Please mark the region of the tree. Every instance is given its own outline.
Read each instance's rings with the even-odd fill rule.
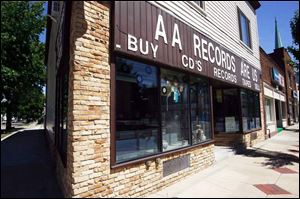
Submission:
[[[46,18],[43,13],[44,9],[43,6],[44,2],[20,1],[1,1],[1,85],[1,99],[5,98],[7,101],[1,104],[6,112],[7,120],[6,128],[8,131],[11,127],[11,120],[13,116],[34,120],[41,116],[44,103],[44,99],[43,88],[45,84],[45,66],[43,62],[44,56],[44,44],[39,41],[39,36],[45,28],[46,22]]]
[[[293,55],[295,57],[296,61],[291,63],[291,64],[294,68],[294,69],[297,74],[298,77],[299,73],[299,61],[300,57],[299,46],[300,35],[299,28],[300,28],[299,23],[299,10],[297,10],[296,12],[295,10],[294,16],[290,21],[290,25],[293,41],[294,46],[289,46],[288,49]]]

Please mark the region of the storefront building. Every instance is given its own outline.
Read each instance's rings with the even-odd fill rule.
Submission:
[[[286,93],[284,73],[283,69],[260,47],[260,58],[262,70],[263,91],[265,118],[265,124],[266,126],[265,131],[267,137],[270,137],[283,130],[283,128],[287,127],[287,112]]]
[[[298,123],[298,113],[299,115],[298,108],[299,110],[297,97],[296,78],[295,73],[293,67],[289,64],[291,60],[291,59],[286,49],[282,47],[281,47],[279,48],[274,49],[274,52],[270,54],[270,55],[284,71],[285,78],[286,92],[285,90],[286,96],[287,109],[288,119],[288,125],[292,125],[296,123]]]
[[[261,5],[257,1],[225,2],[197,1],[166,2],[158,1],[114,2],[93,1],[89,2],[49,2],[49,14],[54,17],[48,21],[47,38],[47,112],[45,128],[56,164],[59,181],[66,197],[141,197],[161,189],[192,173],[202,170],[214,163],[214,144],[220,144],[249,146],[264,139],[264,120],[262,94],[261,72],[257,26],[255,10]]]

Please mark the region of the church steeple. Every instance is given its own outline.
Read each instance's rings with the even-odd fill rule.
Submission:
[[[277,25],[277,21],[275,17],[275,49],[283,47],[282,44],[280,35],[279,30]]]

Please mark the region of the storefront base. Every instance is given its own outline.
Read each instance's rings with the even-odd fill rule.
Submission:
[[[224,133],[215,134],[215,145],[220,146],[233,146],[231,147],[242,146],[247,147],[252,146],[264,140],[265,140],[265,134],[263,130],[261,129],[262,130],[255,131],[248,133]]]
[[[54,162],[55,167],[56,177],[57,181],[62,192],[65,197],[72,197],[73,193],[71,186],[71,177],[70,173],[71,169],[69,164],[69,168],[65,167],[67,166],[63,164],[62,159],[55,145],[54,140],[54,134],[49,132],[46,129],[45,132],[45,136],[47,140],[48,145],[50,152],[51,157]]]
[[[90,167],[88,165],[84,166],[86,161],[81,162],[82,166],[81,169],[72,169],[73,165],[71,161],[72,157],[70,153],[68,162],[66,166],[62,163],[61,158],[55,146],[48,133],[46,133],[52,158],[55,160],[55,165],[56,175],[60,187],[65,197],[78,197],[82,198],[87,197],[104,197],[108,198],[119,197],[143,197],[157,192],[179,181],[187,176],[205,169],[214,164],[215,160],[214,153],[214,145],[210,144],[168,155],[160,158],[154,159],[139,163],[113,169],[108,166],[110,165],[98,163],[98,166]],[[187,159],[187,168],[182,168],[178,165],[174,168],[174,162],[183,159]],[[165,166],[173,160],[173,168]]]

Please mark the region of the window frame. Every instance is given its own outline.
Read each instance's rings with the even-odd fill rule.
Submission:
[[[117,63],[116,63],[118,59],[126,61],[134,62],[144,64],[142,65],[147,65],[154,68],[155,67],[155,71],[156,71],[155,75],[156,81],[154,81],[156,84],[155,90],[154,94],[157,101],[157,105],[155,108],[156,112],[160,114],[159,115],[157,119],[160,119],[161,107],[159,106],[160,102],[160,85],[157,84],[160,82],[159,77],[159,68],[155,66],[135,61],[137,60],[130,59],[120,56],[116,56],[115,61],[116,59],[115,65],[116,65],[114,74],[116,79],[114,82],[115,82],[116,91],[114,93],[116,97],[115,98],[115,105],[116,103],[115,109],[116,107],[115,113],[116,117],[115,121],[116,123],[115,138],[116,158],[116,164],[123,163],[121,162],[131,161],[131,159],[138,159],[143,157],[160,153],[161,148],[160,147],[159,133],[161,128],[161,121],[157,121],[158,126],[156,127],[157,133],[157,141],[156,139],[157,152],[153,152],[148,154],[149,155],[143,155],[138,157],[125,159],[126,160],[119,160],[119,162],[117,162],[118,153],[117,148],[117,141],[121,141],[123,139],[117,139],[117,131],[118,133],[117,125],[117,121],[119,121],[117,115],[118,115],[117,110],[118,107],[117,102],[121,103],[119,102],[120,98],[117,98],[117,94],[118,86],[123,83],[129,83],[123,80],[120,80],[116,77],[118,77]],[[140,130],[144,130],[146,129],[141,129],[129,130],[127,129],[122,131],[130,131],[135,134],[140,133],[141,133]],[[135,65],[133,68],[138,69],[136,68],[143,67],[145,66],[136,65],[132,63],[129,63]],[[123,120],[130,120],[133,118],[129,119],[128,117]],[[135,102],[136,106],[134,107],[138,106],[136,100]],[[137,121],[138,119],[134,118],[136,119],[132,119]],[[134,152],[138,151],[140,150],[134,150],[136,151]],[[122,92],[118,94],[122,94]],[[118,131],[120,132],[123,130]],[[120,72],[119,75],[121,75]],[[131,100],[133,100],[132,97]]]
[[[222,101],[224,101],[225,97],[224,90],[232,89],[236,89],[237,94],[238,112],[237,111],[238,117],[239,129],[236,131],[230,131],[226,132],[226,128],[225,115],[227,115],[222,112],[222,116],[224,119],[223,127],[224,131],[220,131],[216,132],[216,131],[213,133],[220,134],[236,134],[243,133],[243,130],[241,124],[242,124],[241,115],[241,103],[240,92],[240,88],[238,87],[229,87],[227,88],[215,88],[218,89],[222,92],[221,93]],[[214,121],[216,116],[217,115],[214,115]],[[213,103],[215,103],[215,98],[214,101]]]
[[[202,76],[195,75],[179,69],[171,68],[167,66],[155,63],[134,57],[115,52],[112,54],[110,66],[111,70],[110,77],[110,99],[111,103],[110,108],[110,138],[111,136],[110,142],[111,144],[110,149],[110,167],[113,169],[122,167],[138,163],[144,162],[148,160],[155,159],[176,153],[202,146],[202,147],[213,143],[214,141],[213,111],[212,102],[212,87],[210,79]],[[144,64],[148,64],[152,66],[157,67],[158,71],[158,76],[159,84],[160,86],[160,72],[161,74],[160,68],[174,71],[187,74],[189,77],[192,75],[203,78],[208,81],[209,98],[210,118],[210,124],[211,134],[210,138],[206,141],[199,143],[193,145],[192,142],[187,146],[163,152],[162,148],[161,113],[160,115],[159,126],[160,124],[158,135],[159,153],[153,154],[130,160],[117,163],[116,158],[116,97],[116,58],[118,57],[128,59],[132,61],[140,62]],[[159,100],[160,105],[159,109],[161,110],[161,99]],[[188,108],[190,112],[190,98]],[[191,126],[189,132],[191,137]],[[188,120],[190,124],[190,117],[189,115]],[[160,98],[160,88],[158,97]]]
[[[284,101],[280,101],[281,103],[281,109],[282,115],[282,119],[287,119],[287,113],[286,106],[286,102]]]
[[[240,106],[241,110],[240,115],[240,119],[241,123],[240,124],[242,129],[242,133],[249,133],[255,131],[263,129],[262,128],[261,113],[260,106],[261,108],[260,96],[259,92],[258,92],[244,88],[240,88]],[[242,119],[243,121],[243,117],[241,95],[242,90],[246,91],[247,94],[247,96],[250,92],[252,96],[254,99],[256,94],[258,94],[258,107],[259,119],[260,127],[257,127],[256,122],[255,120],[255,128],[253,128],[245,130],[244,129]],[[255,102],[255,98],[254,100],[254,102]],[[255,106],[255,103],[253,105]],[[256,114],[254,113],[253,113],[254,115]],[[247,102],[249,102],[248,100]]]
[[[65,168],[66,166],[67,160],[67,156],[68,134],[68,109],[69,87],[69,69],[70,68],[65,65],[64,65],[59,68],[56,79],[56,96],[55,105],[56,103],[55,110],[55,144],[56,146],[64,166]],[[66,101],[67,106],[66,125],[66,131],[65,133],[63,129],[64,121],[64,103],[63,92],[65,88],[66,87],[68,95],[67,102]],[[67,78],[68,84],[64,84],[64,78]]]
[[[55,106],[55,122],[54,129],[55,131],[54,136],[54,143],[62,162],[64,167],[68,166],[67,165],[68,143],[68,120],[69,96],[70,94],[69,89],[69,85],[70,79],[69,75],[70,45],[70,39],[69,41],[70,33],[70,29],[71,11],[70,7],[72,2],[65,2],[62,7],[62,13],[64,10],[64,17],[60,20],[62,20],[62,39],[61,46],[62,52],[62,56],[59,63],[57,63],[58,60],[55,60],[57,65],[56,68],[57,72],[56,75]],[[67,101],[66,126],[66,135],[64,135],[63,130],[63,104],[62,91],[66,87],[68,95]],[[63,81],[66,76],[69,84],[65,84],[61,81]],[[55,46],[55,50],[57,50],[57,46]],[[57,59],[57,53],[55,58]]]
[[[238,20],[239,34],[239,38],[242,43],[243,44],[251,50],[253,49],[252,41],[251,28],[250,29],[251,24],[249,18],[243,13],[239,7],[237,7]],[[242,26],[241,16],[242,16],[246,19],[247,23],[247,30],[249,34],[248,33],[249,46],[245,43],[243,39]]]
[[[204,1],[190,1],[192,2],[198,6],[202,9],[204,9]]]
[[[199,13],[204,16],[206,16],[206,11],[205,7],[207,6],[205,6],[206,2],[205,1],[201,1],[202,3],[202,7],[195,2],[193,1],[186,1],[187,5],[189,6],[193,9]]]

